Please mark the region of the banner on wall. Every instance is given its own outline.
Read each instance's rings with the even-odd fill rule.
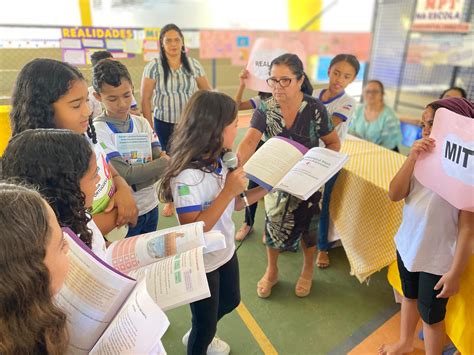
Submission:
[[[64,61],[74,65],[82,65],[91,64],[90,57],[92,53],[102,50],[109,50],[115,58],[130,58],[137,54],[142,53],[142,40],[135,38],[138,31],[128,28],[114,28],[92,27],[64,27],[60,29],[61,34],[60,45],[62,49],[62,57]]]
[[[438,194],[456,208],[474,212],[474,119],[460,115],[440,107],[436,112],[430,137],[436,139],[436,145],[433,152],[424,154],[418,158],[415,166],[414,175],[420,183]]]
[[[463,12],[465,4],[465,0],[452,0],[448,1],[444,0],[418,0],[411,30],[416,31],[443,32],[468,32],[471,24],[463,22]]]
[[[273,59],[284,53],[293,53],[297,55],[304,64],[306,61],[306,52],[302,43],[297,41],[284,42],[276,39],[262,38],[258,38],[253,45],[247,65],[247,69],[249,73],[249,77],[246,81],[246,87],[255,91],[270,92],[271,90],[267,84],[266,81],[270,75],[269,74],[270,64]]]

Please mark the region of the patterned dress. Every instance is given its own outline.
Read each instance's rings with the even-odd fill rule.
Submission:
[[[317,228],[320,210],[319,204],[321,197],[321,190],[314,193],[306,202],[279,190],[266,195],[265,200],[266,219],[265,228],[266,243],[269,247],[283,251],[297,251],[300,240],[302,237],[306,246],[311,247],[316,245],[317,237]],[[263,133],[263,141],[275,136],[286,137],[304,145],[308,148],[318,147],[319,138],[327,135],[332,132],[334,128],[332,122],[329,118],[325,107],[319,100],[305,94],[291,129],[286,127],[278,102],[272,97],[262,102],[258,109],[254,112],[251,122],[251,127],[256,129]]]

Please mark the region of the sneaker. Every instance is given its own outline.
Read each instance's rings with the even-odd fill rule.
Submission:
[[[215,336],[212,341],[209,345],[207,351],[207,355],[228,355],[230,352],[230,346],[225,342],[219,338],[220,337]],[[187,347],[189,337],[191,329],[183,336],[182,340],[183,344]]]

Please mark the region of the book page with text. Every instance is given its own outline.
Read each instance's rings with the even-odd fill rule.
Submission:
[[[92,350],[90,354],[98,354],[102,355],[111,354],[145,354],[156,353],[157,343],[157,339],[161,339],[168,328],[170,323],[167,317],[157,304],[153,300],[148,293],[145,279],[136,286],[123,306]]]
[[[65,234],[69,243],[70,249],[69,255],[70,263],[69,271],[64,284],[62,288],[55,298],[58,305],[67,315],[69,336],[70,336],[68,353],[81,354],[87,354],[91,349],[120,308],[136,284],[135,280],[113,269],[93,254],[87,246],[75,235]]]
[[[199,247],[174,256],[163,259],[153,264],[130,272],[131,276],[135,277],[139,280],[146,279],[148,291],[153,299],[164,311],[205,298],[210,297],[210,293],[204,266],[203,255],[203,247]]]
[[[289,193],[301,199],[306,200],[334,175],[339,171],[348,159],[347,155],[324,148],[312,148],[304,155],[303,159],[296,164],[280,182],[275,188]]]
[[[254,153],[244,166],[244,170],[248,178],[268,190],[273,189],[278,183],[288,172],[302,157],[305,151],[301,151],[300,144],[281,137],[275,137],[270,139]]]
[[[198,222],[190,224],[182,225],[137,236],[124,239],[113,243],[107,248],[106,259],[113,267],[127,274],[131,271],[155,262],[160,259],[180,253],[206,244],[203,231],[204,222]]]

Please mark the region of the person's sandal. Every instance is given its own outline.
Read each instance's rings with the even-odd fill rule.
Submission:
[[[237,241],[241,241],[243,240],[253,231],[253,227],[248,225],[249,224],[244,223],[241,227],[237,232],[235,236],[235,240]]]
[[[298,297],[304,297],[308,296],[311,290],[312,284],[312,279],[306,279],[300,276],[296,284],[295,289],[295,295]]]
[[[161,215],[164,217],[170,217],[174,215],[174,208],[172,203],[166,203],[163,208]]]
[[[273,286],[277,284],[278,280],[277,278],[273,283],[264,277],[263,276],[257,284],[257,295],[261,298],[268,298],[271,294]]]
[[[321,269],[324,269],[329,267],[330,265],[330,261],[328,251],[318,251],[316,262],[317,267]]]

